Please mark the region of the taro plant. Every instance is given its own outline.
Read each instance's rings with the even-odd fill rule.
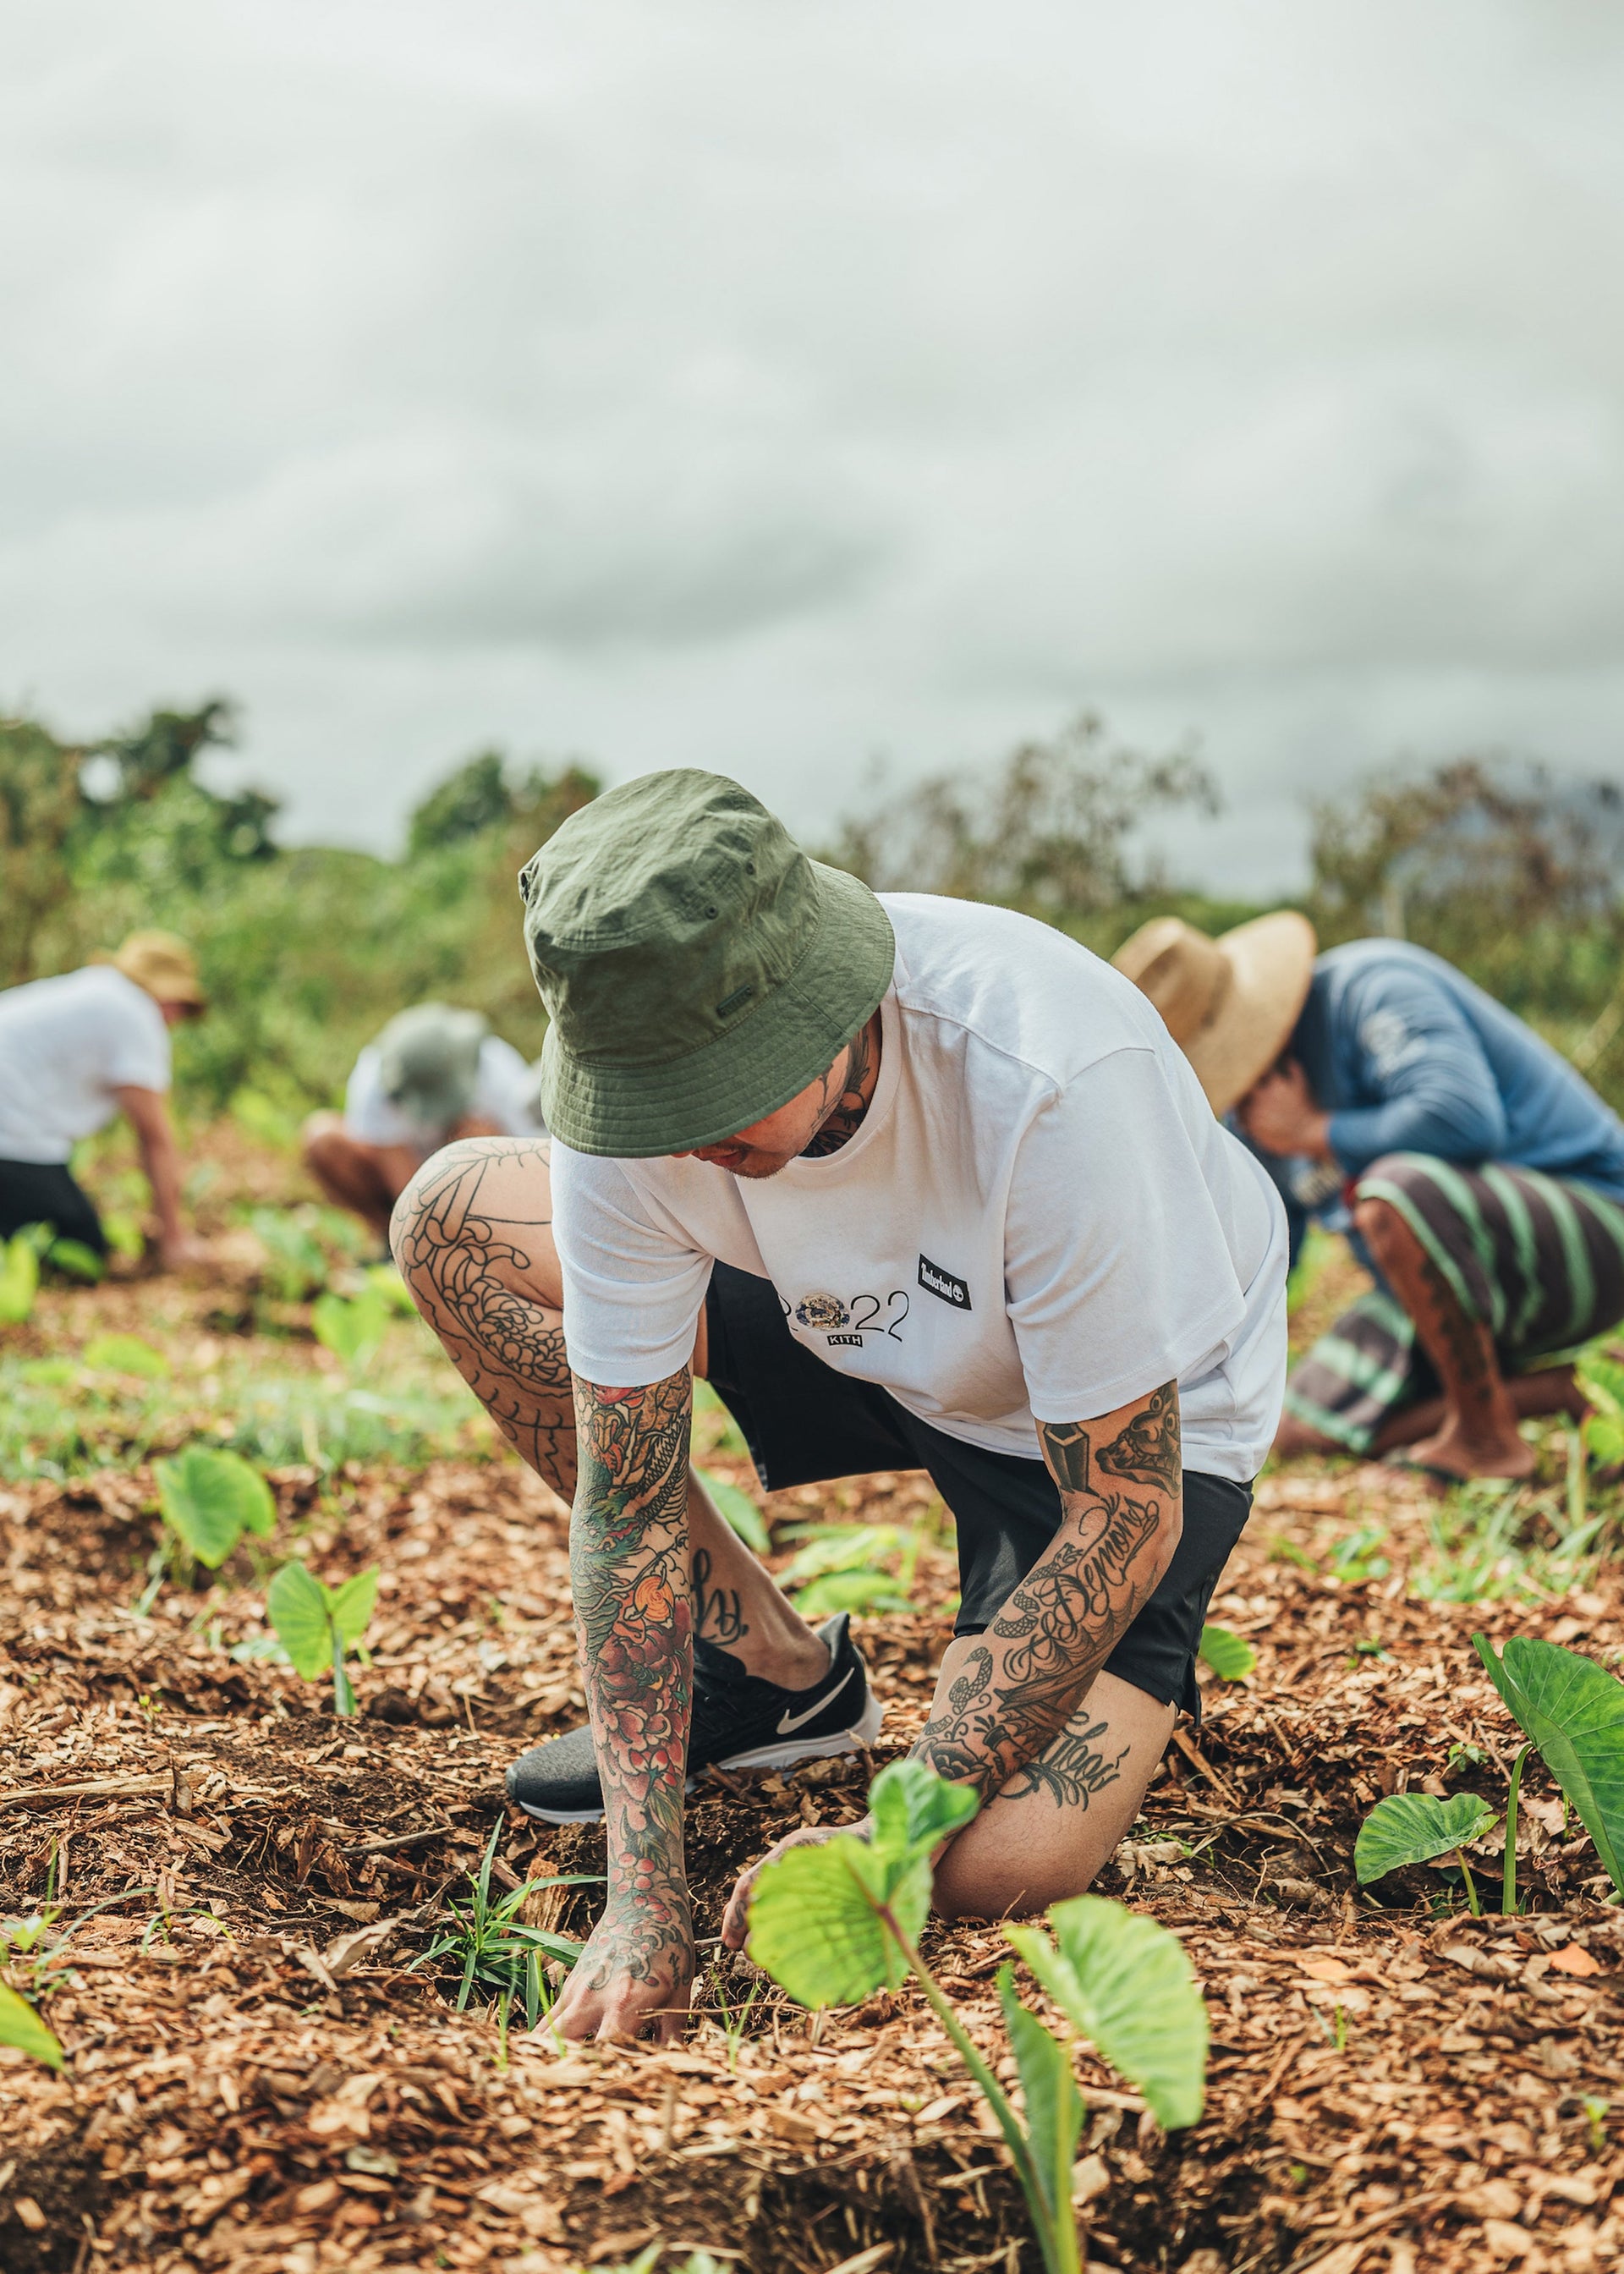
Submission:
[[[343,1661],[347,1652],[359,1644],[374,1612],[380,1574],[379,1566],[370,1567],[334,1589],[314,1577],[303,1563],[294,1560],[282,1567],[274,1577],[267,1595],[267,1613],[278,1639],[297,1672],[305,1680],[318,1679],[331,1668],[335,1714],[349,1718],[357,1711],[355,1693]]]
[[[1251,1642],[1222,1626],[1208,1623],[1202,1627],[1198,1654],[1217,1676],[1226,1682],[1244,1681],[1257,1667],[1257,1651]]]
[[[30,1318],[38,1292],[41,1274],[40,1259],[42,1247],[49,1242],[48,1228],[33,1224],[22,1227],[7,1240],[0,1241],[0,1326],[26,1324]]]
[[[533,2029],[553,2002],[545,1969],[549,1963],[569,1969],[583,1946],[577,1939],[525,1924],[517,1915],[526,1900],[542,1888],[599,1883],[590,1875],[573,1875],[527,1882],[493,1900],[490,1885],[496,1848],[503,1826],[500,1820],[492,1830],[477,1872],[468,1873],[469,1900],[448,1899],[447,1905],[452,1922],[410,1966],[408,1971],[435,1963],[461,1969],[455,2010],[465,2012],[477,1986],[483,1988],[499,1999],[504,2029],[508,2013],[515,2003],[523,2002],[528,2028]]]
[[[5,1984],[0,1982],[0,2045],[14,2048],[58,2071],[64,2065],[63,2051],[58,2040],[29,2002]]]
[[[266,1539],[274,1528],[275,1503],[263,1476],[241,1456],[224,1449],[192,1444],[173,1459],[158,1461],[154,1466],[163,1530],[159,1544],[148,1562],[149,1581],[136,1608],[142,1615],[149,1611],[166,1575],[183,1555],[192,1563],[218,1570],[247,1533]]]
[[[1107,1899],[1084,1895],[1052,1905],[1047,1915],[1055,1939],[1038,1925],[1007,1926],[1006,1935],[1063,2016],[1059,2037],[1019,1999],[1011,1965],[1000,1969],[996,1990],[1023,2092],[1019,2115],[920,1954],[917,1942],[930,1908],[933,1851],[974,1817],[979,1803],[968,1787],[943,1780],[916,1760],[902,1760],[883,1769],[869,1792],[871,1831],[793,1849],[761,1871],[750,1910],[749,1954],[797,2001],[810,2007],[853,2003],[914,1977],[988,2103],[1009,2148],[1049,2274],[1081,2274],[1083,2257],[1073,2203],[1073,2166],[1085,2111],[1071,2067],[1071,2044],[1080,2036],[1141,2091],[1153,2115],[1168,2130],[1193,2124],[1202,2112],[1207,2037],[1207,2014],[1182,1945],[1156,1923]]]
[[[349,1374],[364,1373],[382,1344],[388,1328],[390,1313],[384,1294],[370,1284],[355,1298],[346,1298],[329,1290],[318,1297],[312,1309],[312,1324],[317,1341],[335,1356]]]
[[[1481,1906],[1473,1877],[1463,1851],[1466,1845],[1492,1831],[1499,1821],[1494,1811],[1477,1795],[1463,1792],[1443,1798],[1419,1793],[1388,1796],[1377,1803],[1358,1833],[1355,1849],[1355,1870],[1360,1885],[1366,1885],[1400,1869],[1453,1855],[1462,1874],[1471,1916],[1481,1916]],[[1515,1826],[1509,1826],[1508,1841],[1515,1837]]]
[[[1499,1655],[1483,1635],[1477,1634],[1472,1643],[1503,1702],[1583,1822],[1619,1897],[1624,1897],[1624,1683],[1592,1660],[1559,1645],[1531,1638],[1512,1637]]]

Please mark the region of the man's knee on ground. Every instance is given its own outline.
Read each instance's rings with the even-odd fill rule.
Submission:
[[[1374,1196],[1357,1197],[1352,1211],[1353,1224],[1372,1255],[1380,1262],[1415,1245],[1414,1236],[1402,1214],[1390,1201]]]
[[[1018,1859],[1003,1848],[995,1855],[982,1843],[964,1848],[956,1841],[942,1856],[934,1871],[932,1914],[944,1921],[1015,1917],[1039,1915],[1053,1901],[1086,1892],[1099,1866],[1079,1857],[1064,1886],[1022,1886]]]

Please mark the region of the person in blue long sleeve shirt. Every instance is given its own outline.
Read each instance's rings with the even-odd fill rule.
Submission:
[[[1315,960],[1300,1010],[1265,1071],[1231,1095],[1207,1094],[1234,1117],[1281,1186],[1296,1244],[1310,1220],[1344,1231],[1377,1284],[1317,1344],[1291,1377],[1277,1451],[1337,1450],[1383,1453],[1404,1446],[1414,1464],[1443,1477],[1527,1475],[1533,1459],[1516,1427],[1529,1414],[1578,1407],[1570,1368],[1553,1361],[1624,1320],[1624,1125],[1556,1050],[1440,958],[1407,943],[1372,938],[1330,950]],[[1199,1050],[1200,1028],[1184,1046]]]

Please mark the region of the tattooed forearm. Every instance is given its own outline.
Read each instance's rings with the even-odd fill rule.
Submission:
[[[1123,1413],[1091,1424],[1038,1425],[1047,1459],[1063,1495],[1063,1521],[1049,1548],[1013,1591],[914,1749],[945,1776],[974,1784],[987,1798],[1019,1774],[1049,1782],[1039,1759],[1070,1721],[1099,1670],[1154,1590],[1177,1537],[1181,1504],[1177,1385],[1169,1384]]]
[[[455,1144],[432,1158],[396,1202],[392,1228],[393,1252],[418,1308],[474,1392],[523,1458],[567,1501],[574,1495],[576,1466],[572,1392],[560,1316],[523,1291],[530,1239],[552,1222],[545,1143],[537,1140],[477,1141]],[[523,1189],[534,1193],[531,1216],[494,1215],[487,1195],[499,1178],[511,1194],[516,1169],[524,1172]]]
[[[1120,1780],[1122,1764],[1132,1746],[1124,1744],[1109,1758],[1096,1747],[1096,1741],[1106,1734],[1108,1725],[1103,1721],[1081,1728],[1067,1727],[1004,1788],[1002,1797],[1012,1799],[1044,1792],[1058,1805],[1086,1809],[1092,1799]]]
[[[582,1469],[572,1519],[570,1563],[583,1673],[605,1801],[609,1855],[607,1934],[596,1938],[583,1965],[645,1983],[681,1976],[691,1961],[691,1929],[683,1860],[683,1796],[691,1698],[693,1623],[688,1552],[687,1465],[691,1413],[691,1382],[687,1371],[655,1385],[626,1390],[575,1383]]]

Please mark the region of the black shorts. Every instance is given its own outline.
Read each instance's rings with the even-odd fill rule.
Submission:
[[[928,1472],[957,1525],[961,1600],[955,1633],[982,1632],[1052,1539],[1063,1515],[1059,1491],[1042,1460],[984,1449],[947,1434],[913,1415],[885,1390],[834,1371],[791,1336],[772,1283],[718,1262],[706,1299],[710,1382],[736,1419],[766,1490],[898,1468]],[[1183,1536],[1160,1585],[1107,1660],[1105,1669],[1159,1700],[1199,1714],[1194,1662],[1210,1596],[1251,1512],[1251,1487],[1187,1469],[1183,1475]]]
[[[65,1165],[0,1160],[0,1239],[7,1239],[26,1226],[41,1223],[51,1226],[56,1238],[76,1241],[100,1256],[107,1253],[106,1236],[94,1205]]]

